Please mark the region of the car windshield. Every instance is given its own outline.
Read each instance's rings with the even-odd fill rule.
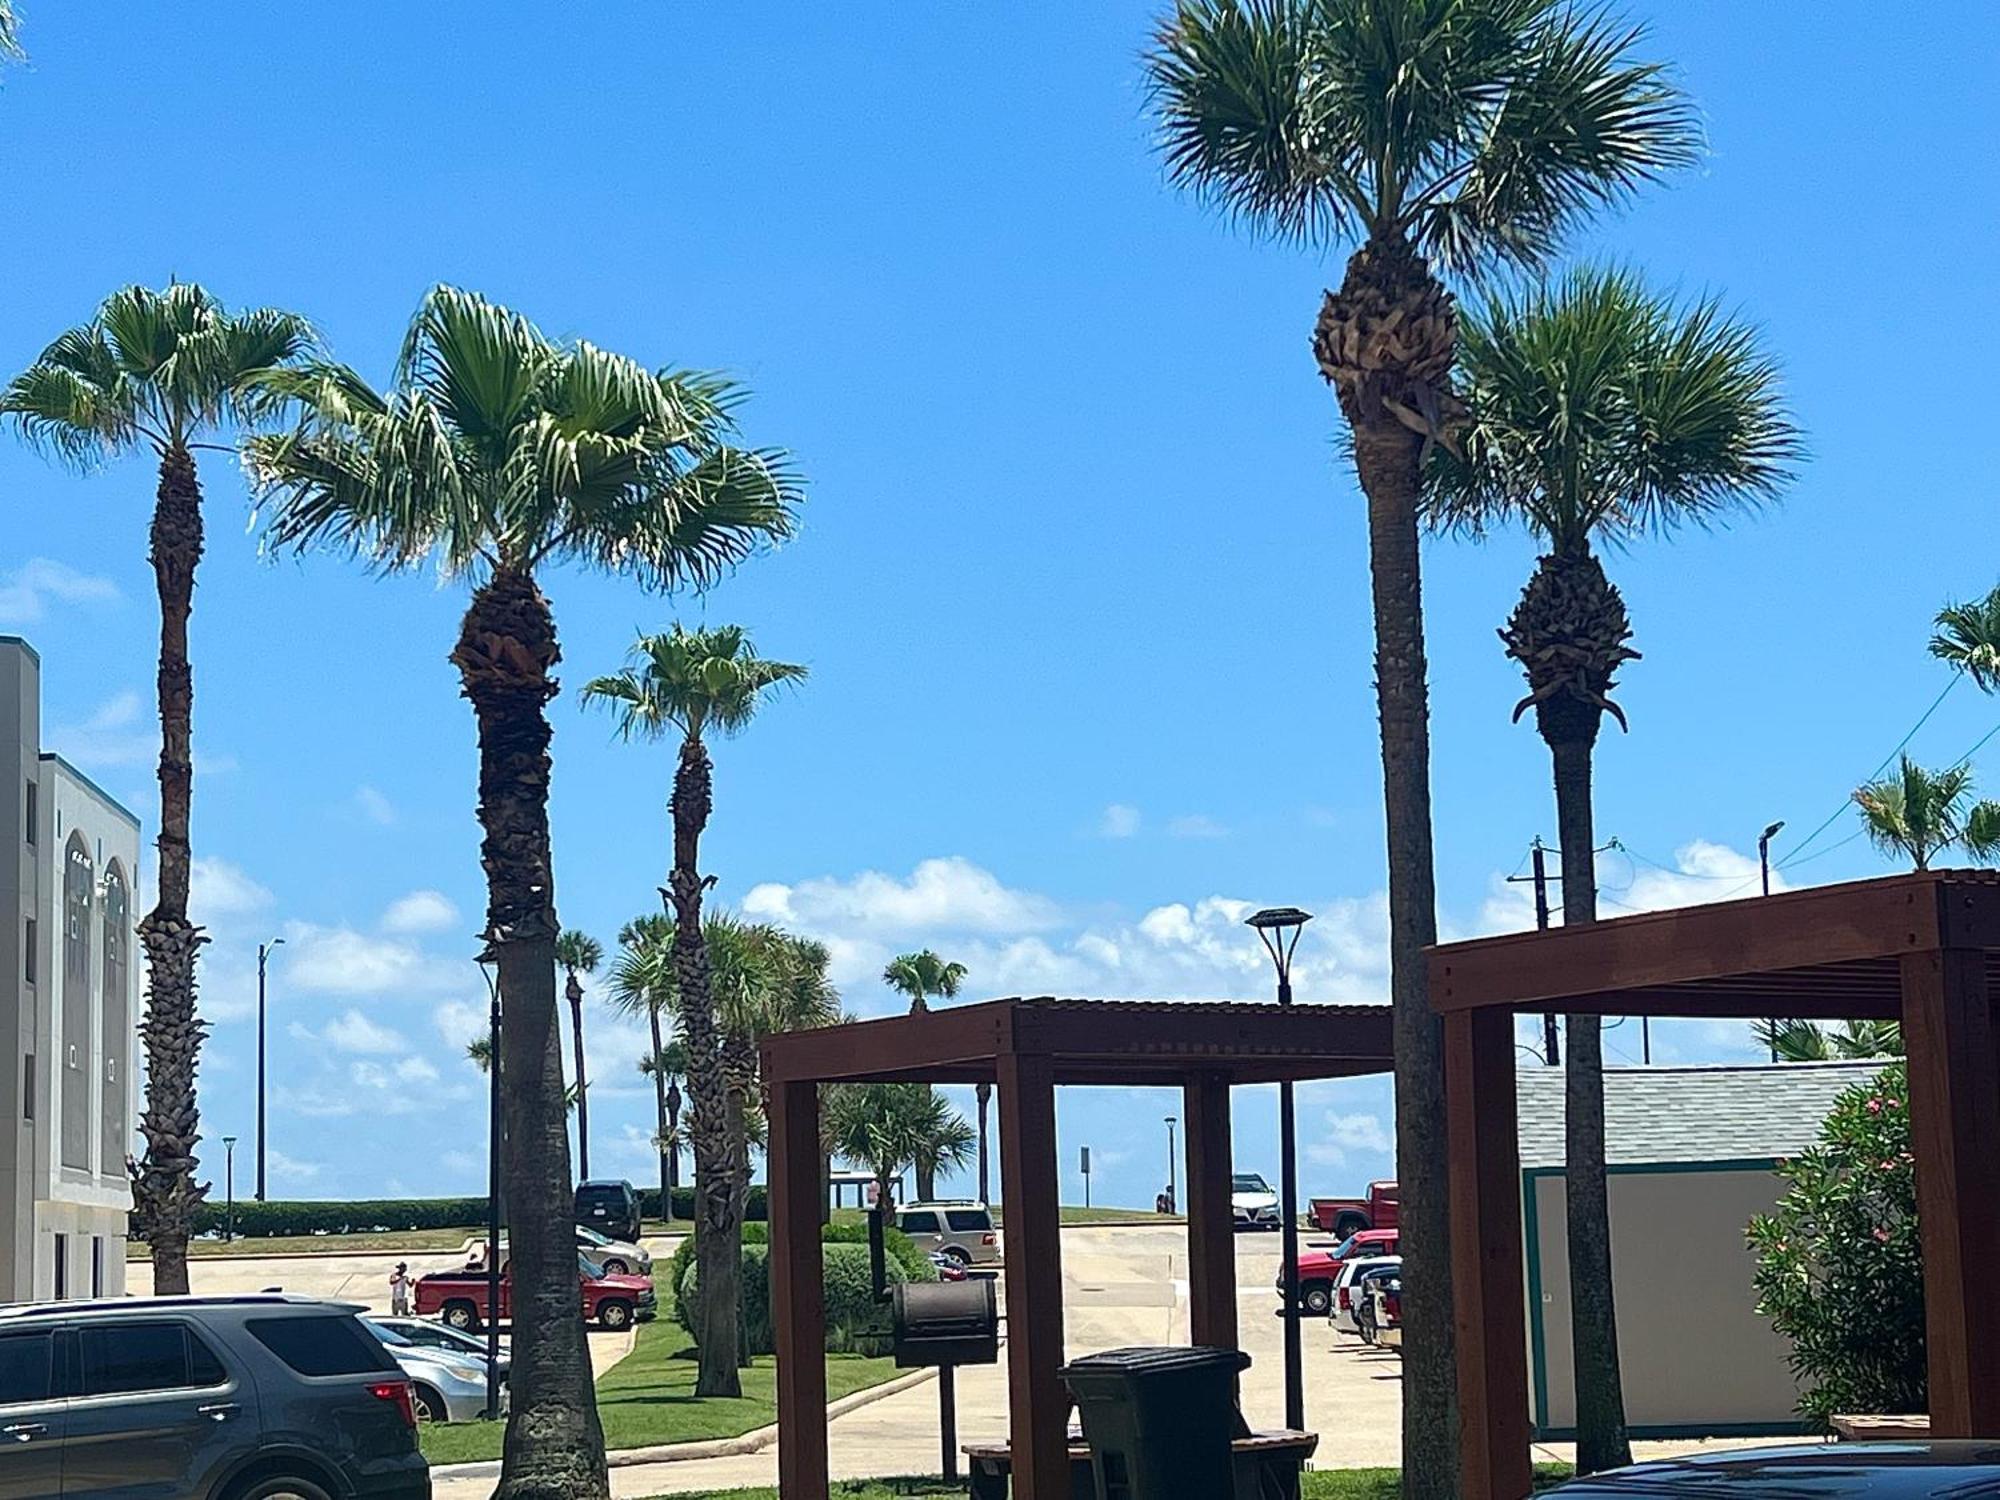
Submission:
[[[586,1187],[578,1189],[577,1199],[580,1206],[589,1209],[603,1208],[613,1210],[622,1210],[625,1206],[625,1196],[622,1190],[615,1187]]]
[[[611,1243],[609,1238],[586,1226],[578,1225],[577,1230],[578,1238],[584,1242],[600,1248],[607,1246]]]
[[[363,1319],[364,1325],[385,1345],[391,1347],[414,1347],[412,1341],[395,1331],[371,1320]]]
[[[1269,1184],[1258,1174],[1236,1174],[1233,1179],[1233,1191],[1240,1193],[1264,1193],[1270,1191]]]
[[[602,1265],[579,1251],[578,1258],[578,1265],[580,1273],[585,1277],[591,1279],[601,1279],[607,1274]]]

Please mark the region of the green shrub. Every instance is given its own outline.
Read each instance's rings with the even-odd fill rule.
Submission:
[[[1788,1186],[1772,1213],[1752,1220],[1747,1239],[1760,1260],[1754,1277],[1759,1309],[1792,1344],[1790,1363],[1801,1384],[1800,1414],[1823,1430],[1834,1413],[1919,1413],[1927,1410],[1925,1308],[1905,1065],[1899,1059],[1873,1079],[1842,1094],[1822,1127],[1820,1143],[1777,1170]]]
[[[242,1237],[280,1237],[389,1232],[481,1226],[487,1221],[488,1200],[483,1197],[333,1201],[239,1201],[234,1204],[235,1232]],[[206,1201],[196,1209],[193,1226],[195,1235],[223,1233],[228,1211],[223,1201]]]
[[[766,1187],[754,1183],[746,1193],[745,1216],[747,1221],[763,1222],[768,1216],[768,1203]],[[695,1189],[689,1186],[677,1186],[673,1193],[674,1218],[682,1223],[691,1222],[695,1216],[696,1202]],[[649,1219],[661,1219],[662,1195],[658,1187],[638,1189],[643,1217]]]
[[[880,1353],[888,1351],[888,1310],[873,1301],[871,1270],[864,1226],[828,1226],[823,1241],[823,1278],[828,1352]],[[748,1224],[744,1229],[741,1312],[746,1351],[752,1355],[774,1353],[775,1343],[770,1303],[768,1225]],[[666,1273],[666,1282],[674,1291],[674,1316],[691,1338],[695,1336],[700,1289],[691,1236],[678,1246]],[[926,1256],[902,1232],[885,1228],[885,1280],[889,1285],[909,1281],[935,1281],[938,1275]]]

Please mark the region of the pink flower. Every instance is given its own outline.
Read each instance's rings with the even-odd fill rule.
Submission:
[[[1901,1107],[1901,1101],[1895,1098],[1891,1098],[1886,1101],[1888,1108],[1895,1109]]]
[[[1868,1100],[1866,1107],[1871,1114],[1880,1114],[1883,1108],[1884,1102],[1880,1097],[1875,1097]]]
[[[1873,1236],[1878,1242],[1886,1244],[1891,1237],[1889,1231],[1883,1227],[1877,1227],[1873,1232]]]

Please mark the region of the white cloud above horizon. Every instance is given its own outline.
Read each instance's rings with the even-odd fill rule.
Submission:
[[[50,604],[75,605],[120,603],[123,593],[111,579],[82,572],[68,564],[46,557],[34,557],[0,576],[0,625],[15,627],[38,623],[46,617]]]
[[[431,889],[423,889],[411,892],[397,899],[386,911],[381,921],[383,932],[401,935],[427,934],[448,931],[460,920],[459,907],[441,892]]]
[[[1112,803],[1105,807],[1100,817],[1097,829],[1099,836],[1109,839],[1127,839],[1136,836],[1142,825],[1142,814],[1136,806],[1120,803]]]

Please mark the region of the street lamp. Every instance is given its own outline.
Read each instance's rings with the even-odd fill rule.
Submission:
[[[1176,1133],[1177,1117],[1170,1115],[1164,1118],[1168,1137],[1168,1148],[1167,1211],[1171,1214],[1177,1212],[1177,1164]]]
[[[1280,1081],[1281,1223],[1284,1292],[1282,1308],[1284,1346],[1286,1426],[1293,1431],[1304,1430],[1303,1374],[1298,1289],[1298,1215],[1296,1185],[1296,1140],[1294,1084],[1288,1079]],[[1278,1005],[1288,1008],[1292,1003],[1291,960],[1304,926],[1312,915],[1293,906],[1259,910],[1245,922],[1257,931],[1276,968]]]
[[[678,1122],[683,1100],[677,1077],[670,1077],[666,1095],[667,1117],[667,1138],[663,1145],[668,1163],[666,1202],[663,1206],[663,1217],[669,1226],[674,1219],[673,1197],[678,1187],[678,1175],[680,1151]]]
[[[233,1151],[238,1138],[234,1136],[224,1136],[225,1153],[226,1215],[225,1226],[225,1244],[234,1241]]]
[[[257,1104],[256,1119],[257,1133],[255,1198],[259,1203],[266,1200],[266,984],[267,963],[271,952],[286,941],[281,937],[275,937],[259,945],[257,969],[258,993],[257,1020]]]
[[[1768,898],[1770,892],[1770,871],[1769,848],[1771,841],[1786,825],[1782,819],[1768,825],[1760,837],[1758,846],[1762,887],[1762,894]],[[1774,1021],[1770,1031],[1770,1059],[1773,1064],[1778,1062],[1777,1028]]]
[[[501,1301],[501,1177],[502,1119],[501,1113],[502,1013],[498,979],[499,954],[490,934],[481,934],[482,947],[475,959],[489,988],[489,1180],[486,1331],[487,1335],[486,1406],[482,1416],[490,1421],[499,1417],[498,1326]]]

